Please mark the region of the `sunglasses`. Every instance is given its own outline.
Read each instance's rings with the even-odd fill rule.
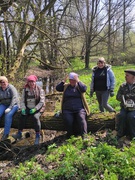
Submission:
[[[1,84],[5,84],[5,82],[4,81],[0,81]]]

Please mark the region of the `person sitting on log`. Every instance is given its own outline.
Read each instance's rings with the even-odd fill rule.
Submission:
[[[61,82],[56,86],[56,90],[60,92],[63,92],[62,104],[61,105],[62,111],[62,115],[64,122],[65,127],[67,132],[67,138],[69,138],[73,135],[81,135],[83,139],[83,136],[84,138],[86,133],[87,135],[87,127],[86,114],[89,115],[90,113],[89,108],[86,101],[84,94],[86,92],[87,86],[80,81],[77,74],[73,72],[72,71],[69,75],[69,83],[66,83],[67,77]]]
[[[18,110],[19,108],[19,96],[17,91],[15,87],[12,85],[8,83],[8,79],[4,76],[0,76],[0,119],[4,114],[4,132],[1,139],[3,141],[7,139],[9,135],[12,122],[13,116]]]
[[[28,117],[31,116],[32,116],[35,129],[36,135],[34,144],[37,145],[39,144],[40,140],[41,123],[40,120],[41,113],[43,113],[45,109],[45,93],[43,89],[40,86],[36,85],[36,82],[37,78],[35,75],[31,75],[27,77],[27,82],[24,89],[23,90],[22,94],[21,107],[21,117],[19,120],[18,126],[18,130],[17,134],[13,134],[12,137],[17,140],[22,138],[22,132],[25,127],[25,123],[26,123]]]
[[[116,117],[116,121],[117,139],[118,139],[124,136],[126,136],[131,139],[135,138],[135,70],[129,69],[130,70],[125,70],[125,80],[127,81],[120,86],[116,96],[116,98],[119,102],[120,100],[120,108],[121,106],[120,112]]]

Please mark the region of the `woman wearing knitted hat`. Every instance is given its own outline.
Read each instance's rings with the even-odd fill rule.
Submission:
[[[69,75],[69,83],[66,83],[67,76],[64,81],[60,82],[56,87],[56,90],[62,92],[63,92],[62,107],[62,113],[65,127],[67,131],[67,138],[70,138],[70,136],[75,135],[81,135],[83,139],[87,133],[87,129],[86,114],[89,115],[89,110],[84,94],[85,93],[87,88],[85,84],[82,83],[79,79],[78,74],[71,72]]]
[[[12,85],[8,83],[8,79],[4,76],[0,76],[0,116],[1,118],[3,114],[4,116],[4,132],[2,137],[1,140],[5,140],[7,139],[9,135],[12,122],[13,115],[16,113],[19,108],[19,96],[17,91],[15,87]]]
[[[22,93],[21,108],[21,117],[19,121],[18,127],[18,131],[17,134],[13,134],[12,136],[17,140],[22,138],[22,132],[25,127],[25,122],[27,121],[27,117],[30,116],[34,117],[33,118],[33,121],[35,129],[36,136],[35,139],[35,145],[38,145],[40,141],[40,136],[41,124],[40,119],[41,113],[45,112],[44,111],[45,103],[45,93],[43,89],[37,85],[36,84],[37,78],[35,75],[31,75],[27,77],[27,82],[24,88]]]

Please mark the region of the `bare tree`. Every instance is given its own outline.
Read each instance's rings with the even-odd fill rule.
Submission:
[[[134,0],[123,0],[123,52],[127,51],[126,50],[126,39],[127,41],[126,37],[127,39],[127,34],[128,34],[131,27],[131,22],[133,22],[133,14],[131,17],[131,13],[134,7]]]
[[[131,26],[130,27],[132,21],[134,20],[128,17],[133,0],[124,0],[124,2],[119,0],[101,0],[57,0],[24,0],[22,1],[18,0],[15,7],[11,4],[5,12],[1,14],[1,39],[0,43],[1,49],[1,69],[3,69],[3,74],[9,74],[13,80],[20,67],[26,67],[32,60],[36,60],[47,69],[51,69],[56,68],[59,63],[61,66],[66,63],[70,64],[67,57],[71,56],[74,57],[80,55],[85,55],[85,68],[89,68],[90,57],[93,56],[106,55],[109,59],[126,50],[127,44],[127,33]]]
[[[24,13],[23,19],[24,23],[22,22],[22,18],[20,15],[20,22],[19,20],[1,21],[2,22],[5,24],[6,23],[14,23],[14,26],[17,22],[17,29],[19,30],[19,34],[18,43],[16,45],[17,48],[16,53],[16,57],[14,61],[12,66],[8,72],[10,78],[14,79],[15,77],[15,75],[22,62],[24,54],[24,52],[26,49],[28,42],[28,41],[33,34],[34,32],[34,26],[36,26],[36,22],[38,21],[40,16],[45,12],[52,6],[53,6],[56,0],[51,0],[50,3],[45,6],[44,7],[34,18],[34,19],[31,23],[27,23],[28,17],[28,13],[30,5],[30,1],[28,2],[27,0],[27,6],[28,8],[22,9],[25,11],[26,9],[26,13]],[[20,23],[22,25],[21,27],[22,29],[19,28]],[[28,26],[23,26],[26,25]],[[21,7],[23,8],[23,6]],[[21,13],[22,15],[22,12]]]

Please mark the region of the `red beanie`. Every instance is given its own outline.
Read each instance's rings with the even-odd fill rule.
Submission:
[[[31,75],[27,77],[27,83],[28,81],[32,81],[36,82],[38,78],[36,77],[38,76],[32,75]]]

